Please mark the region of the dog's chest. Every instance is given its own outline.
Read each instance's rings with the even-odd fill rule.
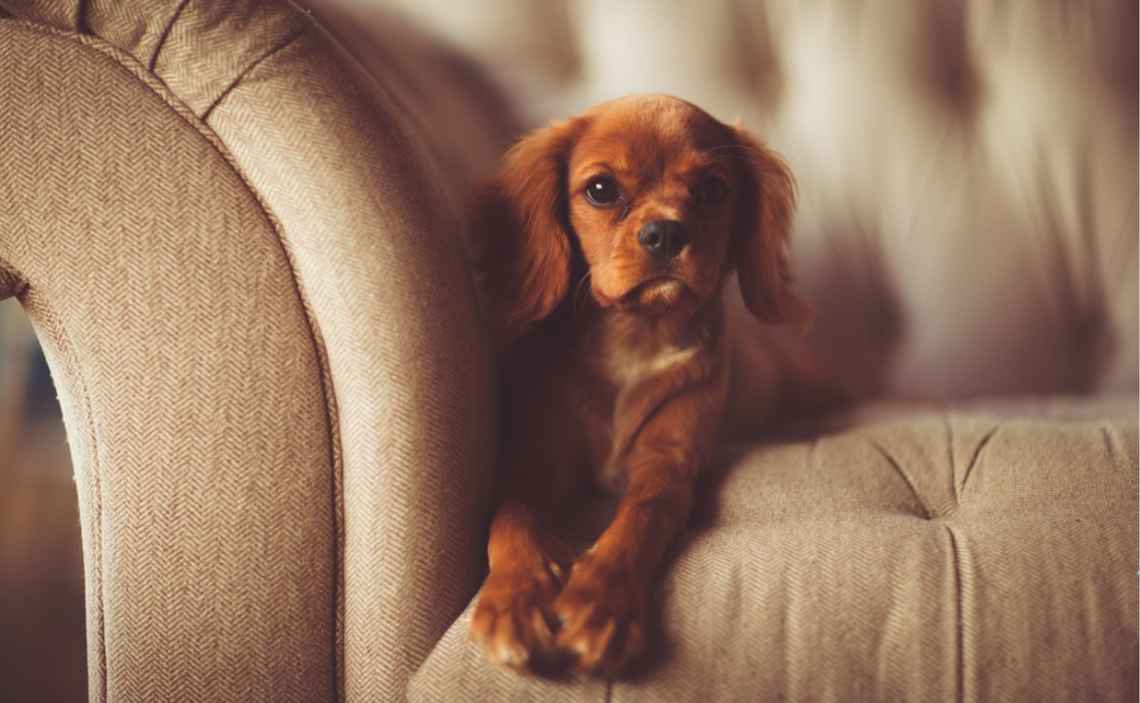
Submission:
[[[612,349],[605,360],[604,369],[605,378],[616,390],[618,394],[674,367],[690,362],[698,352],[697,345],[681,346],[669,342],[634,346],[630,345],[619,345]]]
[[[595,371],[597,385],[589,389],[590,407],[585,419],[592,471],[597,485],[619,494],[625,487],[625,467],[617,453],[615,443],[620,441],[621,428],[640,423],[640,418],[629,417],[623,397],[638,392],[679,367],[692,362],[699,352],[699,346],[695,344],[684,345],[672,342],[641,339],[635,337],[617,340],[612,344],[602,345]]]

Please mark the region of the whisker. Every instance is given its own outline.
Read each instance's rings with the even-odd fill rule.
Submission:
[[[591,275],[592,271],[587,271],[585,275],[580,280],[576,286],[572,302],[572,310],[576,312],[578,308],[580,296],[584,285],[589,279]]]
[[[708,152],[715,152],[725,150],[739,150],[748,152],[763,156],[765,155],[765,150],[754,146],[743,144],[725,144],[710,148]]]

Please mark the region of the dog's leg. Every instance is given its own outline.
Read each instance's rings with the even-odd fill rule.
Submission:
[[[500,482],[503,498],[495,513],[490,530],[488,549],[489,571],[470,622],[470,636],[493,662],[520,670],[541,669],[554,645],[552,604],[562,585],[562,570],[555,558],[544,523],[569,491],[572,482],[568,472],[572,467],[570,450],[563,451],[551,433],[520,432],[518,442],[509,446],[505,473]]]
[[[589,551],[575,562],[567,585],[553,606],[562,626],[557,639],[558,648],[576,659],[578,669],[602,675],[616,674],[644,650],[646,608],[651,581],[668,546],[687,523],[696,477],[714,440],[717,420],[723,403],[723,387],[697,388],[673,399],[657,410],[630,447],[625,463],[628,474],[627,488],[613,521]]]
[[[559,573],[555,564],[546,557],[536,528],[534,512],[526,504],[516,499],[508,499],[499,508],[492,523],[488,551],[490,570],[481,592],[470,625],[470,637],[481,646],[492,661],[520,670],[535,666],[539,656],[552,648],[553,640],[551,604],[559,590]]]

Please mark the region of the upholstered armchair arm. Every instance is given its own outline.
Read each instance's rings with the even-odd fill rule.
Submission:
[[[47,352],[64,414],[80,499],[86,580],[90,700],[402,700],[405,681],[478,585],[488,470],[495,436],[490,361],[455,238],[456,218],[417,132],[385,85],[361,78],[305,13],[286,3],[83,2],[3,2],[12,18],[0,20],[0,294],[23,303]]]

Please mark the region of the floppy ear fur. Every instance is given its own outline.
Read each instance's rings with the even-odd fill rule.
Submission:
[[[497,342],[503,347],[523,334],[529,324],[547,317],[566,296],[569,286],[571,253],[565,197],[566,163],[573,145],[583,126],[579,119],[555,124],[534,131],[513,146],[504,157],[499,173],[479,190],[472,213],[472,247]]]
[[[793,325],[805,332],[813,316],[813,310],[791,290],[791,275],[787,251],[795,205],[795,183],[789,168],[779,155],[763,146],[742,129],[738,128],[734,130],[738,142],[748,156],[749,167],[744,191],[739,197],[736,238],[736,259],[739,284],[744,301],[754,316],[767,322]]]

